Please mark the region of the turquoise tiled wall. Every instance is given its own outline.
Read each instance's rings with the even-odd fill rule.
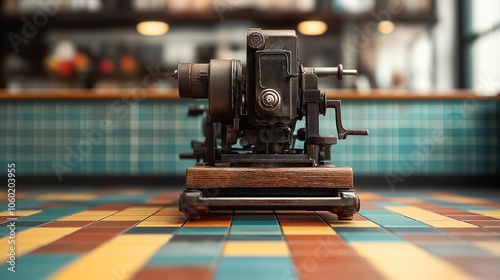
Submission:
[[[0,101],[0,173],[6,174],[6,162],[16,162],[18,175],[52,175],[62,177],[66,175],[128,175],[132,174],[147,175],[183,175],[186,167],[193,165],[194,161],[178,160],[178,153],[190,151],[190,139],[202,137],[200,119],[186,117],[187,105],[194,102],[188,100],[170,101],[148,100],[133,102],[122,100],[109,101]],[[376,175],[381,174],[393,174],[405,176],[417,174],[494,174],[498,169],[499,101],[456,100],[452,101],[343,101],[344,126],[350,128],[365,128],[370,130],[370,137],[352,136],[332,148],[334,164],[352,166],[356,174]],[[322,119],[322,133],[335,134],[333,111]]]

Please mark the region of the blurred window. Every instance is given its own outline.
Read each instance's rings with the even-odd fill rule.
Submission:
[[[500,68],[498,62],[500,59],[500,55],[498,51],[500,47],[500,1],[496,0],[482,0],[480,1],[462,0],[462,19],[464,23],[461,33],[463,46],[464,50],[462,59],[464,59],[464,80],[463,85],[484,94],[493,95],[500,92]]]
[[[476,33],[480,33],[489,31],[493,27],[500,24],[500,1],[496,0],[482,0],[478,1],[471,1],[471,7],[470,12],[472,16],[471,19],[470,31]]]

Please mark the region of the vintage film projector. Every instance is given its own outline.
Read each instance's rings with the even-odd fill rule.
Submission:
[[[298,39],[294,30],[271,30],[249,29],[247,35],[247,59],[245,73],[239,60],[212,59],[209,63],[179,63],[178,68],[172,75],[178,82],[180,98],[208,99],[208,108],[200,105],[190,105],[188,116],[203,116],[204,141],[192,141],[192,154],[180,154],[181,158],[197,159],[197,165],[186,169],[186,186],[179,198],[179,210],[192,220],[213,210],[224,209],[291,209],[326,210],[336,214],[340,220],[350,220],[360,207],[360,201],[353,186],[353,168],[334,166],[331,161],[330,147],[337,143],[337,139],[346,139],[347,135],[368,135],[368,131],[345,129],[341,122],[341,100],[328,100],[325,94],[318,89],[318,78],[335,78],[339,80],[348,75],[356,75],[358,71],[344,69],[341,63],[335,67],[305,67],[300,64],[298,53]],[[327,108],[335,108],[337,136],[319,135],[319,116],[326,114]],[[296,123],[305,117],[305,127],[296,129]]]

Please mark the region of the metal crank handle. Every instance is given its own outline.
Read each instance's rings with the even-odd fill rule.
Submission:
[[[369,135],[369,131],[368,130],[358,129],[345,129],[343,126],[341,116],[341,101],[339,100],[326,100],[326,107],[329,108],[334,108],[335,110],[336,126],[338,134],[338,138],[344,140],[342,139],[346,139],[347,135]]]

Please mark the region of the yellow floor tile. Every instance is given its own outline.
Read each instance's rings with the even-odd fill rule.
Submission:
[[[337,221],[329,222],[330,225],[334,227],[380,227],[379,225],[371,221],[358,221],[354,220],[352,221]]]
[[[158,214],[160,213],[156,213],[153,215],[151,216],[158,217],[177,217],[185,219],[185,218],[184,214],[180,213],[177,215],[174,214],[176,213],[167,213],[161,214],[163,213]]]
[[[68,216],[58,220],[59,221],[98,221],[110,215],[100,215],[98,216],[94,215],[90,216],[78,215],[71,215],[73,216]]]
[[[154,211],[122,211],[115,214],[113,215],[118,216],[123,216],[138,215],[142,215],[149,216],[155,213]]]
[[[495,255],[500,256],[500,241],[478,241],[474,242],[471,242],[478,247]]]
[[[48,228],[42,227],[36,227],[20,232],[19,232],[17,236],[27,236],[48,235],[54,235],[63,236],[68,234],[72,232],[76,229],[76,230],[80,229],[79,227],[65,228],[52,228],[46,227]]]
[[[156,213],[154,214],[157,215],[183,215],[178,209],[177,207],[167,207],[162,209]]]
[[[478,226],[468,223],[460,221],[454,220],[456,221],[421,221],[421,222],[436,228],[474,228],[478,227]]]
[[[119,211],[113,210],[87,210],[83,211],[72,215],[82,215],[86,216],[99,215],[111,215],[116,213]]]
[[[178,222],[160,221],[152,221],[146,220],[141,222],[135,227],[181,227],[183,223],[184,222]]]
[[[331,228],[327,226],[284,226],[282,228],[284,235],[336,235],[336,232]]]
[[[431,226],[436,227],[440,227],[444,228],[448,227],[453,228],[472,228],[477,226],[472,224],[461,221],[442,215],[414,206],[389,206],[385,208],[391,211],[405,216],[416,220]]]
[[[46,194],[38,195],[37,200],[48,200],[52,201],[52,200],[56,201],[58,200],[77,201],[89,201],[94,199],[98,196],[92,194],[86,193],[50,193]]]
[[[391,199],[391,201],[395,202],[408,204],[417,203],[421,203],[422,201],[422,200],[418,198],[408,197],[399,197],[397,198]]]
[[[127,235],[121,235],[115,238],[81,257],[57,272],[49,279],[130,279],[138,270],[142,268],[155,252],[171,239],[171,235],[165,234],[129,234]]]
[[[145,219],[149,216],[145,215],[111,215],[113,216],[109,216],[101,220],[102,221],[140,221]]]
[[[163,205],[171,203],[175,201],[176,201],[176,199],[168,198],[152,198],[148,200],[147,199],[146,204],[159,204]]]
[[[21,192],[16,192],[16,200],[22,200],[26,198],[30,199],[32,198],[27,198],[33,194],[33,192],[25,191],[24,190]],[[0,201],[7,201],[8,195],[7,191],[3,192],[0,192]]]
[[[145,220],[150,221],[161,221],[178,222],[184,222],[185,220],[185,218],[180,216],[161,216],[153,215],[151,216],[150,216]]]
[[[19,257],[57,240],[80,229],[81,228],[34,228],[23,231],[16,234],[16,257]],[[12,246],[8,242],[8,237],[0,238],[0,252],[2,252],[0,256],[0,262],[4,263],[7,259],[7,254],[3,254],[3,252],[7,252],[9,247]]]
[[[361,242],[357,243],[351,243],[350,246],[361,256],[366,260],[382,275],[387,279],[419,279],[475,279],[465,272],[443,260],[429,253],[415,245],[405,242],[392,242],[388,243],[380,242]]]
[[[156,213],[159,209],[160,211],[160,207],[129,207],[115,214],[116,215],[139,215],[141,214],[146,215],[150,215]]]
[[[500,219],[500,210],[480,210],[476,211],[468,211],[477,214],[479,214],[485,216],[496,218],[496,219]]]
[[[289,252],[286,242],[277,241],[261,242],[255,242],[251,241],[247,242],[239,241],[230,241],[225,244],[223,252],[225,256],[282,256],[288,256]]]
[[[15,210],[14,212],[15,216],[29,216],[41,212],[41,210]],[[10,216],[10,211],[6,211],[8,210],[0,212],[0,216]]]
[[[184,226],[187,227],[229,227],[231,223],[231,221],[229,220],[222,221],[224,220],[219,221],[201,220],[197,220],[195,221],[187,221]]]
[[[377,200],[381,200],[384,198],[379,195],[375,193],[369,192],[358,192],[358,196],[360,197],[360,200],[364,201]]]
[[[159,243],[158,242],[158,240],[163,240],[163,238],[157,235],[164,235],[169,238],[165,239],[165,243],[170,240],[170,238],[174,235],[170,234],[165,234],[161,233],[163,234],[130,234],[120,235],[123,237],[119,238],[115,238],[114,240],[114,244],[121,244],[129,246],[141,246],[141,243],[148,244],[152,243],[153,244]],[[155,238],[149,238],[150,236]]]
[[[471,205],[478,204],[482,204],[489,203],[489,201],[481,199],[464,196],[448,193],[433,193],[429,196],[431,196],[438,199],[451,202],[465,204],[473,204]]]

